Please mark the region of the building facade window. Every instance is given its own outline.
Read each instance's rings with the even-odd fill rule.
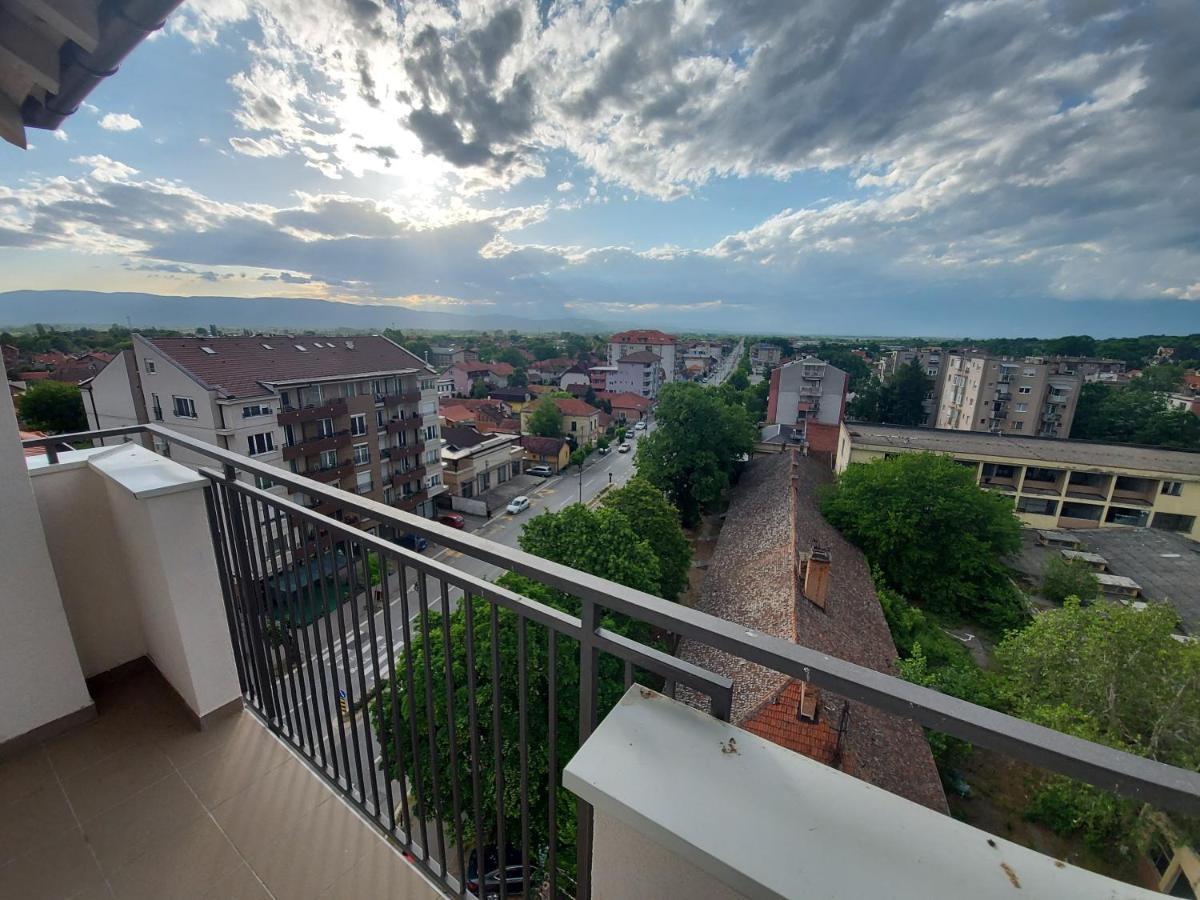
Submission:
[[[429,486],[433,487],[441,485],[442,481],[441,474],[430,476],[429,481]]]
[[[364,465],[370,462],[369,449],[369,445],[365,443],[353,445],[353,456],[355,465]]]
[[[1023,386],[1018,388],[1018,393],[1021,394],[1026,395],[1031,394],[1032,388],[1028,386]]]
[[[1028,403],[1015,403],[1015,412],[1028,412]]]
[[[145,359],[144,362],[145,367],[145,371],[149,374],[156,374],[156,364],[153,360]]]
[[[242,407],[242,417],[247,418],[271,415],[273,411],[271,405],[259,404],[250,404]]]
[[[338,462],[336,450],[326,450],[321,452],[319,459],[319,464],[322,469],[328,469],[336,467]]]
[[[163,421],[163,414],[160,402],[159,396],[156,392],[151,394],[152,404],[152,412],[156,421]]]
[[[255,475],[255,486],[261,490],[267,490],[273,487],[274,483],[271,479],[261,476]]]
[[[381,430],[385,429],[387,418],[386,410],[382,409],[377,409],[376,414],[377,428]]]
[[[334,426],[332,418],[326,418],[318,421],[318,428],[317,428],[319,437],[331,437],[334,433]]]
[[[355,414],[351,416],[351,434],[354,436],[361,436],[367,433],[366,414]]]
[[[173,396],[173,411],[175,416],[179,418],[185,418],[196,419],[197,416],[195,404],[192,398],[186,397]]]
[[[272,432],[265,432],[247,435],[248,451],[248,455],[253,456],[272,451],[274,450],[274,441]]]
[[[370,492],[373,489],[371,472],[369,470],[356,473],[356,489],[357,493],[362,494]]]
[[[1176,481],[1164,481],[1160,492],[1164,495],[1180,497],[1183,489],[1183,483]]]
[[[428,440],[433,440],[438,438],[438,431],[437,426],[430,425],[424,429],[425,438]]]

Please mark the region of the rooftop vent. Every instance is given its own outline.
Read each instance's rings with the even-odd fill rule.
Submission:
[[[264,349],[268,350],[272,350],[274,349],[271,344],[263,343],[262,342],[261,347]]]
[[[304,346],[299,344],[295,344],[294,346],[298,351],[307,352],[307,348]]]
[[[354,350],[354,342],[351,340],[347,340],[344,342],[346,348],[350,350]]]
[[[212,348],[207,346],[202,346],[200,349],[205,353],[211,355],[215,355],[216,351]]]

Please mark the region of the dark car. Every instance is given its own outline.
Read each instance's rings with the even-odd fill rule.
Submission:
[[[400,546],[418,552],[424,552],[428,545],[427,540],[423,537],[414,533],[408,533],[401,537],[396,543]]]
[[[465,529],[465,519],[460,515],[456,513],[447,513],[438,517],[439,523],[451,527],[458,529]]]
[[[467,863],[467,891],[473,896],[481,896],[487,900],[499,900],[501,893],[500,881],[501,877],[497,849],[494,845],[484,848],[485,866],[482,896],[479,890],[479,871],[477,849],[472,849]],[[508,846],[505,852],[505,870],[506,890],[508,896],[520,896],[523,890],[523,860],[520,852],[516,847]]]

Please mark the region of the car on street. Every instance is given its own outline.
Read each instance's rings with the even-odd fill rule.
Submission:
[[[526,469],[526,474],[544,478],[550,477],[554,474],[552,468],[547,465],[534,465]]]
[[[597,452],[602,455],[607,455],[610,451],[610,447],[606,445],[607,446],[601,446],[597,448]]]
[[[455,513],[447,513],[438,517],[439,523],[457,529],[465,529],[465,520],[462,515]]]
[[[506,508],[507,514],[518,514],[530,508],[530,502],[528,497],[524,496],[517,496],[510,501]]]
[[[645,421],[638,421],[634,426],[634,430],[641,431],[647,428]]]
[[[473,896],[483,897],[487,900],[498,900],[501,896],[501,869],[496,845],[491,845],[484,848],[484,870],[482,890],[480,892],[478,849],[472,849],[468,859],[466,880],[468,892]],[[520,851],[515,847],[507,846],[505,852],[504,869],[505,893],[509,896],[521,896],[524,885],[524,862]]]
[[[423,537],[414,533],[407,533],[395,542],[400,546],[412,550],[419,553],[424,552],[427,548],[428,544],[427,540]]]
[[[623,443],[619,445],[618,450],[619,453],[626,453],[630,452],[630,445],[627,443]]]

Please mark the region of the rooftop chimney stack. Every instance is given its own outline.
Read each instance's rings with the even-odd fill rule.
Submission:
[[[804,562],[803,579],[803,596],[815,605],[823,609],[825,608],[831,567],[831,554],[828,549],[813,545],[810,553]]]

